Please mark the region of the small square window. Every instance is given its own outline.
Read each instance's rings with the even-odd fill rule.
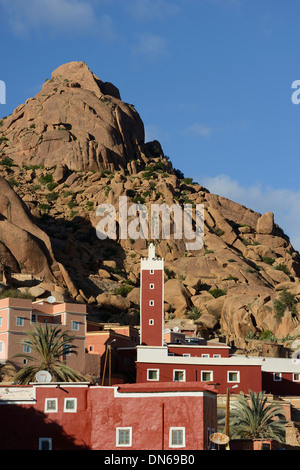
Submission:
[[[19,326],[24,326],[24,318],[22,317],[17,316],[16,319],[16,325]]]
[[[149,325],[153,326],[154,324],[154,319],[149,319]]]
[[[45,401],[45,412],[57,412],[57,398],[47,398]]]
[[[153,290],[155,286],[154,286],[153,282],[151,285],[150,283],[150,289]]]
[[[173,448],[185,447],[185,429],[184,427],[180,428],[179,427],[177,428],[170,428],[170,439],[169,446]]]
[[[238,382],[240,381],[239,372],[240,371],[228,371],[227,378],[227,382]]]
[[[273,381],[281,381],[282,379],[282,374],[280,373],[273,373]]]
[[[125,428],[117,428],[116,431],[116,446],[119,447],[131,447],[132,445],[132,429],[131,427]]]
[[[185,381],[185,370],[174,370],[173,373],[173,381]]]
[[[75,398],[65,398],[64,403],[64,412],[76,413],[77,411],[77,399]]]
[[[74,330],[78,331],[80,328],[80,323],[77,321],[72,321],[72,330]]]
[[[39,438],[39,445],[38,449],[41,450],[52,450],[52,438]]]
[[[150,271],[151,276],[153,273],[154,275],[154,270],[152,268]]]
[[[159,370],[157,369],[148,369],[147,372],[147,380],[152,381],[158,381],[159,379]]]
[[[211,371],[201,371],[201,381],[205,382],[209,382],[213,380],[213,372]]]
[[[154,306],[154,300],[150,300],[149,302],[149,306]]]
[[[24,344],[23,347],[23,352],[25,353],[29,353],[31,352],[31,348],[30,345],[26,344]]]
[[[294,373],[293,376],[293,381],[295,382],[299,382],[300,380],[300,373]]]

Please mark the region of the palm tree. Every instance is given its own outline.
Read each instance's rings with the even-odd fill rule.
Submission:
[[[282,416],[283,408],[273,403],[268,404],[265,392],[260,392],[256,393],[249,390],[249,400],[243,395],[239,395],[235,402],[235,408],[231,415],[232,420],[230,425],[231,431],[231,438],[236,439],[273,439],[283,444],[285,440],[285,429],[286,419]]]
[[[28,384],[35,381],[35,376],[38,371],[45,370],[51,374],[53,381],[74,382],[84,380],[84,376],[78,372],[75,371],[61,361],[64,354],[77,354],[76,347],[72,343],[75,337],[70,335],[67,331],[62,331],[57,324],[53,329],[38,323],[33,330],[27,332],[27,339],[23,340],[21,344],[28,346],[36,354],[33,356],[25,353],[13,355],[16,357],[22,357],[34,363],[23,368],[15,375],[14,380],[19,383],[24,384]]]

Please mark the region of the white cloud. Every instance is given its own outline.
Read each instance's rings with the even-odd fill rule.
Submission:
[[[208,137],[212,134],[213,130],[213,128],[209,126],[205,125],[201,123],[195,123],[193,124],[182,131],[183,134],[189,134],[194,136]]]
[[[108,15],[104,15],[98,18],[90,2],[82,0],[0,0],[0,6],[2,6],[5,12],[5,17],[8,25],[14,34],[23,37],[29,36],[31,32],[38,32],[54,34],[66,32],[74,34],[90,33],[95,35],[100,31],[104,39],[111,40],[113,34],[112,21]]]
[[[141,57],[150,62],[155,62],[159,57],[163,55],[167,55],[167,45],[168,41],[164,38],[158,35],[150,33],[144,33],[139,35],[138,39],[138,43],[132,47],[132,53],[136,56]]]
[[[200,184],[207,188],[210,192],[227,198],[243,205],[257,212],[262,213],[269,211],[274,213],[275,221],[284,231],[289,237],[295,249],[300,250],[300,191],[294,191],[289,189],[283,188],[276,189],[269,186],[263,186],[259,184],[254,184],[247,187],[242,186],[239,182],[226,175],[223,174],[212,177],[195,178]]]

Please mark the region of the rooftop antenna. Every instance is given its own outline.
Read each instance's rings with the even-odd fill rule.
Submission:
[[[47,302],[51,304],[55,303],[56,302],[56,298],[54,296],[50,296],[47,298]]]

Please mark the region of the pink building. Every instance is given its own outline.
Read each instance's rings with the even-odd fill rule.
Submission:
[[[81,372],[84,372],[85,364],[85,345],[86,323],[86,306],[82,304],[60,303],[58,302],[50,303],[46,300],[42,301],[33,302],[29,299],[5,298],[0,301],[0,362],[5,362],[12,359],[16,367],[22,367],[27,364],[25,359],[19,358],[11,359],[16,354],[26,353],[31,354],[29,347],[20,343],[26,339],[26,332],[33,329],[36,323],[55,325],[60,325],[62,331],[69,331],[70,335],[76,336],[72,344],[77,347],[78,355],[65,355],[64,359],[67,365]]]
[[[173,384],[129,384],[112,387],[93,386],[83,383],[50,383],[46,384],[36,384],[26,387],[0,387],[1,413],[0,450],[36,450],[41,449],[64,450],[112,450],[116,451],[141,450],[170,450],[174,451],[203,450],[208,448],[210,444],[209,435],[217,430],[217,402],[214,387],[202,388],[199,383]],[[30,422],[30,432],[24,432],[28,427]]]

